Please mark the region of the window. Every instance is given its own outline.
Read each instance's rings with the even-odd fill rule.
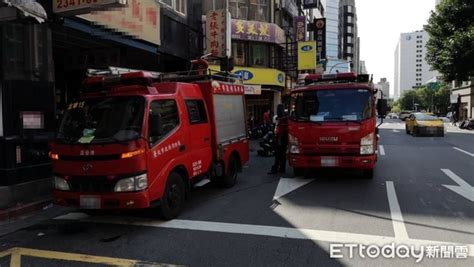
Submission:
[[[182,14],[186,14],[187,2],[187,0],[160,0],[161,2],[171,8],[177,12]]]
[[[353,17],[351,16],[347,16],[347,23],[353,23]]]
[[[229,0],[229,10],[231,14],[232,18],[239,19],[247,20],[248,18],[248,9],[247,0]]]
[[[347,33],[352,33],[352,27],[351,26],[347,26]]]
[[[353,13],[353,7],[349,5],[348,7],[347,5],[347,12],[352,13]]]
[[[179,118],[177,106],[175,100],[159,100],[153,101],[150,105],[150,123],[154,115],[159,115],[161,122],[161,131],[160,135],[153,135],[149,131],[149,139],[151,144],[154,144],[175,129],[179,124]],[[151,130],[151,127],[148,128]]]
[[[225,7],[225,1],[219,0],[207,0],[203,1],[203,14],[207,14],[208,11],[215,10],[224,9]]]
[[[241,66],[245,66],[246,64],[246,50],[245,43],[241,42],[232,42],[232,56],[234,59],[235,65]]]
[[[346,47],[346,53],[352,53],[352,48],[353,47],[350,46]]]
[[[201,100],[186,100],[186,104],[190,122],[190,124],[194,124],[205,123],[207,122],[207,117],[206,112],[203,101]]]
[[[268,67],[268,61],[269,57],[268,52],[268,46],[264,44],[251,44],[251,65],[256,66]]]
[[[269,0],[250,0],[249,11],[249,20],[262,21],[269,21]]]
[[[347,42],[348,44],[352,44],[352,36],[347,36]]]

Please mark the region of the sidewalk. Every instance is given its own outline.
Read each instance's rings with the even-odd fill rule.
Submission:
[[[448,133],[461,133],[470,134],[474,134],[474,130],[471,130],[461,129],[457,126],[454,126],[450,123],[445,123],[445,127],[446,127]]]

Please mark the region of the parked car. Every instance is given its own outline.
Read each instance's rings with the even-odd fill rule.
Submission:
[[[434,116],[423,113],[412,113],[406,120],[406,133],[415,136],[428,135],[439,136],[443,137],[445,132],[444,129],[444,125],[443,121],[438,118]]]

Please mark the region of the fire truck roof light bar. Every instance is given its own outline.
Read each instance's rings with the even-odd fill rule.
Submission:
[[[357,75],[357,74],[353,72],[349,72],[347,73],[325,74],[310,74],[305,77],[305,83],[307,84],[316,83],[337,82],[360,82],[364,83],[369,82],[369,75],[367,74],[361,74]]]

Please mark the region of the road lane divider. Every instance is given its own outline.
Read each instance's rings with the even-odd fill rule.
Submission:
[[[383,156],[387,155],[385,153],[385,151],[383,145],[379,145],[379,154]]]
[[[458,185],[442,185],[445,187],[460,195],[474,203],[474,187],[465,181],[460,177],[450,170],[448,169],[441,169],[442,173],[443,172],[450,178]]]
[[[321,246],[330,247],[324,242],[335,243],[355,243],[367,245],[375,245],[382,246],[393,243],[399,245],[411,245],[417,248],[424,246],[438,246],[442,245],[453,246],[466,246],[468,249],[468,257],[474,257],[474,244],[468,244],[452,242],[439,241],[419,239],[411,239],[400,236],[384,236],[322,230],[261,225],[243,224],[204,221],[186,220],[177,219],[169,221],[162,221],[143,218],[97,217],[90,216],[86,218],[74,215],[75,216],[58,216],[55,220],[76,220],[80,217],[85,218],[78,221],[92,223],[121,225],[130,226],[138,226],[184,230],[247,235],[274,237],[287,239],[310,240]]]
[[[457,147],[453,147],[453,149],[457,150],[468,155],[472,157],[474,157],[474,153],[470,153],[470,152],[464,150]]]
[[[386,182],[388,201],[389,199],[389,205],[395,237],[403,239],[408,239],[408,235],[404,221],[399,204],[397,196],[395,190],[394,184],[391,180]]]

